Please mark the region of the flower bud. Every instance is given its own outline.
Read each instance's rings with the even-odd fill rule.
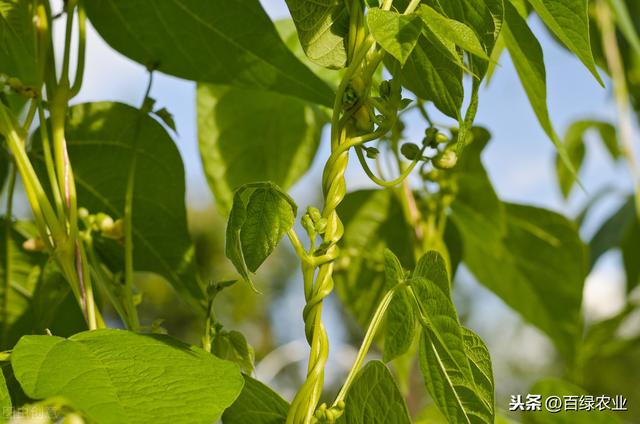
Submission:
[[[29,238],[23,242],[22,246],[24,250],[32,252],[39,252],[44,250],[45,246],[43,240],[39,238]]]
[[[309,214],[305,214],[301,219],[301,223],[304,229],[309,233],[311,233],[315,232],[315,226]]]
[[[102,236],[112,239],[117,240],[121,240],[124,236],[124,221],[121,219],[116,220],[114,223],[110,217],[111,223],[107,220],[103,220],[101,227]]]
[[[371,159],[376,159],[380,152],[379,149],[378,149],[374,147],[363,147],[366,153],[366,156]]]
[[[458,157],[456,152],[452,149],[448,149],[436,156],[433,162],[434,166],[439,169],[450,169],[454,167],[457,163]]]
[[[314,223],[319,221],[322,217],[322,216],[318,208],[311,206],[307,208],[307,213],[310,217],[311,219]]]
[[[324,218],[321,218],[316,222],[315,229],[318,234],[324,234],[326,230],[328,220]]]
[[[379,92],[380,96],[384,99],[388,99],[391,94],[391,85],[390,81],[385,80],[380,83],[379,88]]]
[[[447,136],[441,133],[437,133],[435,137],[435,142],[438,144],[444,144],[449,142],[450,140]]]
[[[406,158],[410,160],[414,160],[419,158],[421,153],[420,149],[416,144],[412,143],[406,143],[401,146],[400,153]]]

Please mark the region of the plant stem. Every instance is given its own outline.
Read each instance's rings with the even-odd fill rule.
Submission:
[[[380,326],[390,303],[399,287],[403,287],[403,285],[397,285],[387,292],[380,302],[370,322],[359,350],[353,365],[341,389],[332,405],[334,407],[344,400],[349,389],[357,373],[361,367]]]
[[[44,109],[40,103],[38,109],[40,124],[40,131],[45,165],[46,167],[51,190],[52,191],[56,208],[60,222],[64,222],[64,207],[59,187],[57,183],[58,179],[55,168],[52,155],[52,151],[44,113]]]
[[[10,165],[10,169],[7,193],[7,201],[5,215],[5,245],[4,266],[4,277],[2,293],[2,312],[1,316],[2,322],[2,338],[0,346],[5,346],[8,327],[8,319],[9,293],[11,289],[11,284],[13,271],[12,260],[13,250],[12,229],[13,194],[15,189],[16,173],[15,166]]]
[[[86,14],[84,6],[84,0],[78,0],[78,33],[79,37],[78,42],[78,50],[77,63],[75,77],[71,92],[70,97],[75,97],[79,92],[82,85],[85,65],[86,47]]]
[[[640,220],[640,168],[636,160],[633,138],[633,126],[630,111],[630,100],[624,70],[624,66],[616,36],[616,31],[612,14],[607,1],[599,0],[597,4],[597,14],[602,32],[603,48],[608,66],[611,74],[617,110],[618,125],[620,134],[621,151],[627,162],[634,184],[636,213]]]

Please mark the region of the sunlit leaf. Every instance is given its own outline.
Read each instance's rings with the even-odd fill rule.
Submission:
[[[392,11],[387,11],[376,8],[368,10],[367,20],[370,32],[383,49],[393,56],[403,67],[416,44],[420,36],[423,24],[419,18],[415,15],[405,15]]]
[[[272,252],[285,234],[292,228],[296,214],[297,208],[292,199],[273,183],[253,183],[242,186],[236,190],[226,232],[226,244],[225,253],[245,280],[252,284],[251,276]]]
[[[317,151],[322,128],[326,118],[316,107],[298,99],[274,93],[260,92],[230,87],[199,84],[197,92],[198,133],[200,153],[204,171],[219,208],[225,213],[230,211],[234,190],[246,183],[258,181],[271,181],[286,190],[292,186],[308,169]]]
[[[107,43],[124,55],[150,68],[183,78],[202,82],[271,91],[302,98],[309,101],[330,106],[334,96],[328,86],[295,58],[279,37],[273,24],[257,0],[242,0],[218,2],[204,2],[196,0],[95,0],[86,3],[87,14],[93,25]]]
[[[296,26],[301,45],[309,58],[317,64],[328,68],[337,69],[344,67],[347,58],[346,54],[345,39],[348,33],[349,15],[344,0],[321,0],[317,1],[295,0],[285,0]]]
[[[591,49],[589,28],[588,3],[582,0],[529,0],[536,12],[556,37],[561,40],[564,45],[578,57],[601,85],[604,85],[597,71]]]
[[[345,401],[346,407],[343,416],[338,420],[338,424],[410,424],[411,422],[406,404],[390,372],[381,361],[371,361],[359,372],[348,392]]]
[[[442,39],[446,39],[454,43],[463,49],[485,60],[490,60],[477,36],[472,29],[463,23],[443,16],[432,8],[426,5],[421,5],[416,12],[424,21],[431,30]]]
[[[243,375],[245,382],[242,390],[239,396],[236,400],[224,413],[222,417],[223,424],[243,424],[247,423],[256,424],[281,424],[285,422],[289,408],[289,404],[279,395],[267,386],[260,382],[248,376]]]
[[[11,363],[17,379],[27,395],[34,399],[45,399],[53,397],[63,397],[82,413],[94,421],[107,424],[114,423],[211,423],[220,417],[225,409],[230,406],[240,393],[243,383],[238,367],[230,362],[221,360],[199,348],[187,345],[166,336],[137,334],[120,330],[105,329],[77,334],[68,339],[52,336],[24,336],[12,351]]]

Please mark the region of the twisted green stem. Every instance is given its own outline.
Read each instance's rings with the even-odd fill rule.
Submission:
[[[332,275],[334,267],[334,261],[328,261],[319,266],[316,277],[313,283],[314,268],[307,264],[303,266],[303,274],[305,281],[305,291],[306,305],[303,312],[306,338],[311,347],[306,380],[293,401],[287,422],[291,424],[310,423],[321,394],[324,381],[324,370],[328,357],[328,336],[322,320],[322,312],[323,300],[333,291],[333,282]],[[335,258],[338,254],[337,242],[341,239],[344,233],[344,228],[336,210],[346,195],[346,185],[344,177],[348,162],[348,150],[338,148],[333,151],[326,164],[323,175],[323,191],[325,199],[325,205],[321,215],[328,221],[324,235],[324,242],[328,247],[326,251],[326,256]],[[346,143],[346,131],[342,129],[338,145]]]

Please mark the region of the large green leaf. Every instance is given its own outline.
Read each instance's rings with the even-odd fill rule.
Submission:
[[[523,318],[543,331],[552,339],[562,354],[569,359],[573,359],[577,341],[583,331],[580,313],[584,280],[586,276],[587,258],[586,250],[573,223],[564,217],[551,211],[523,205],[504,204],[507,220],[506,234],[486,239],[478,237],[471,222],[462,225],[460,217],[456,217],[456,223],[461,232],[464,243],[464,262],[477,279],[523,316]]]
[[[399,260],[391,251],[385,250],[385,283],[388,291],[401,284],[396,290],[386,312],[384,332],[384,361],[388,362],[408,351],[412,344],[416,333],[416,319],[407,286],[403,284],[405,281],[405,273]]]
[[[424,320],[422,337],[420,347],[420,363],[426,386],[434,401],[451,423],[493,422],[494,413],[493,396],[493,382],[488,354],[481,340],[468,330],[462,331],[455,308],[451,299],[450,284],[444,260],[438,253],[431,251],[421,258],[412,276],[411,282]]]
[[[384,255],[385,247],[399,257],[401,264],[407,269],[413,268],[414,258],[412,239],[412,229],[406,222],[401,205],[392,190],[362,190],[348,194],[337,210],[345,228],[345,233],[340,243],[341,257],[337,262],[334,277],[337,294],[346,308],[356,319],[359,324],[365,328],[385,292]]]
[[[219,359],[199,348],[187,345],[169,337],[157,335],[142,335],[120,330],[106,329],[76,334],[68,339],[49,336],[24,336],[12,351],[11,362],[17,379],[28,396],[37,400],[58,396],[63,397],[75,408],[94,421],[101,423],[210,423],[218,419],[240,394],[243,384],[240,372],[236,365]]]
[[[588,2],[583,0],[529,0],[534,9],[547,26],[560,41],[580,59],[600,84],[603,84],[596,68],[591,48],[589,28],[588,6]]]
[[[505,1],[505,23],[503,27],[504,40],[529,101],[542,128],[555,145],[562,160],[569,169],[574,172],[570,159],[554,128],[549,116],[547,100],[546,73],[542,49],[538,41],[524,19],[510,2]]]
[[[549,411],[544,404],[539,411],[522,412],[523,423],[527,424],[572,424],[576,423],[587,424],[618,424],[624,422],[615,415],[617,414],[604,410],[580,410],[580,400],[589,394],[584,389],[570,382],[553,378],[537,381],[530,389],[529,393],[542,395],[541,396],[543,402],[551,396],[559,397],[564,402],[561,410],[554,412]],[[591,399],[595,402],[597,396],[591,396]],[[570,410],[564,410],[567,406]],[[569,398],[569,404],[566,403]]]
[[[418,8],[416,12],[423,20],[430,30],[434,32],[439,38],[451,41],[463,49],[485,60],[490,60],[483,46],[474,31],[464,23],[445,17],[432,8],[423,4]]]
[[[280,39],[273,24],[257,0],[239,0],[218,2],[191,0],[95,0],[86,3],[87,14],[100,35],[114,48],[126,56],[144,65],[178,77],[204,82],[272,91],[298,97],[317,103],[332,106],[333,94],[327,85],[297,60]]]
[[[358,374],[347,394],[345,401],[346,407],[343,415],[338,422],[342,424],[410,424],[411,422],[406,404],[390,372],[381,361],[370,361]]]
[[[198,132],[200,153],[204,170],[219,207],[226,213],[230,211],[234,190],[244,184],[257,181],[271,181],[286,190],[292,186],[308,169],[316,153],[325,119],[316,107],[297,99],[275,93],[264,92],[260,93],[245,89],[199,84],[197,92]]]
[[[245,280],[252,284],[250,273],[254,273],[273,251],[282,238],[293,226],[297,210],[297,207],[291,198],[273,183],[264,182],[244,185],[237,189],[235,193],[226,231],[226,242],[225,253]]]
[[[571,162],[576,172],[572,173],[558,156],[556,159],[556,173],[563,197],[567,198],[576,180],[576,175],[580,170],[586,151],[584,138],[585,134],[591,130],[597,130],[602,142],[614,160],[618,158],[620,154],[617,140],[615,127],[609,123],[605,122],[590,120],[574,121],[567,130],[563,142]]]
[[[154,272],[166,278],[178,292],[190,299],[203,303],[205,298],[204,292],[197,278],[194,262],[194,250],[187,228],[185,205],[185,181],[183,164],[178,150],[163,126],[149,116],[130,106],[118,103],[102,102],[84,104],[72,107],[67,121],[66,136],[70,158],[73,167],[78,193],[78,206],[87,208],[92,213],[103,212],[116,219],[124,216],[126,194],[130,170],[134,171],[132,212],[133,232],[133,258],[136,271]],[[114,242],[109,244],[105,241],[100,247],[105,258],[111,267],[119,270],[123,267],[121,246]],[[45,175],[41,148],[38,142],[34,154],[42,170],[41,175]]]
[[[221,420],[225,424],[243,424],[247,423],[256,424],[282,424],[286,421],[289,405],[281,396],[262,383],[248,376],[244,375],[245,384],[239,396],[236,400],[224,413]]]
[[[297,29],[300,42],[307,56],[314,62],[327,68],[338,69],[344,67],[347,59],[346,55],[345,38],[348,32],[349,15],[344,0],[320,0],[316,1],[300,0],[285,0]]]
[[[34,3],[28,0],[1,0],[0,5],[0,74],[18,78],[24,84],[36,84],[35,31],[33,20],[34,13],[33,8]]]
[[[415,15],[406,15],[393,11],[387,11],[377,8],[373,8],[368,11],[367,19],[369,30],[379,45],[390,54],[404,66],[409,56],[413,50],[420,36],[423,24],[419,17]]]

